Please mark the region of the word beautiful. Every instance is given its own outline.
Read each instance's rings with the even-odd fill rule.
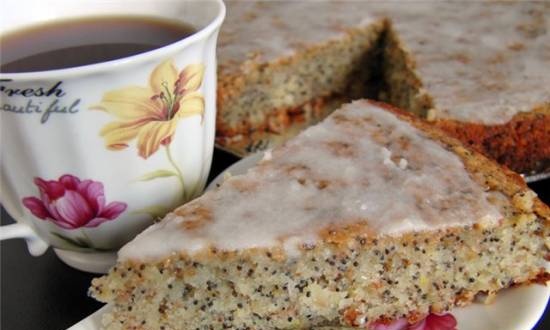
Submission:
[[[3,80],[0,85],[0,91],[2,98],[1,110],[8,112],[20,114],[41,114],[40,121],[42,124],[46,123],[52,114],[74,114],[79,111],[78,106],[81,101],[80,97],[68,105],[61,100],[67,93],[61,88],[62,80],[49,87],[25,88],[10,88],[7,84],[12,80]],[[46,98],[45,100],[40,98]]]

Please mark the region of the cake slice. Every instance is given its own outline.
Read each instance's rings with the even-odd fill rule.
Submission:
[[[408,110],[427,119],[461,141],[519,173],[528,174],[544,172],[550,174],[550,76],[544,68],[550,67],[550,2],[505,2],[479,1],[465,6],[458,2],[434,2],[426,1],[404,6],[395,3],[371,4],[368,14],[391,17],[392,24],[386,31],[384,39],[383,72],[386,88],[380,92],[379,99]]]
[[[239,155],[273,146],[298,132],[301,128],[317,122],[344,102],[361,97],[376,98],[427,119],[470,146],[519,173],[550,172],[550,76],[547,69],[550,65],[550,3],[530,1],[485,1],[469,2],[467,6],[458,1],[416,1],[405,4],[399,1],[227,1],[228,15],[220,34],[217,130],[217,145]]]
[[[381,44],[383,32],[389,22],[383,17],[375,17],[365,12],[365,6],[358,2],[294,1],[227,1],[228,14],[220,33],[218,48],[217,120],[216,141],[218,146],[240,156],[274,146],[297,134],[300,130],[321,120],[343,103],[360,98],[373,98],[377,96],[381,78]]]
[[[442,312],[471,302],[478,293],[493,294],[502,289],[521,283],[542,282],[546,279],[545,260],[549,255],[550,211],[516,174],[504,169],[423,121],[386,105],[360,100],[343,106],[320,124],[307,129],[295,138],[267,153],[262,161],[245,175],[232,177],[216,189],[177,209],[149,228],[120,250],[118,263],[106,276],[93,281],[90,291],[92,296],[114,307],[104,319],[105,329],[304,329],[321,326],[364,327],[406,317],[412,323],[430,312]]]

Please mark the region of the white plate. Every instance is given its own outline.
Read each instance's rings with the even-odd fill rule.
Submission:
[[[531,330],[543,314],[550,296],[550,287],[536,284],[501,291],[497,296],[494,303],[490,305],[476,304],[461,308],[455,308],[451,312],[457,320],[459,330]],[[245,158],[235,163],[215,178],[207,188],[209,190],[222,183],[226,175],[238,175],[244,173],[262,158],[263,152]],[[105,306],[96,312],[73,326],[67,330],[100,330],[101,316],[108,311],[109,306]]]

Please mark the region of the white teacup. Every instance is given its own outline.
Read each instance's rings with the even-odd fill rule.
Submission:
[[[112,15],[146,15],[180,20],[192,26],[198,31],[182,40],[148,52],[111,61],[66,69],[24,73],[0,73],[1,157],[1,203],[17,223],[0,228],[0,239],[26,237],[31,254],[40,256],[50,244],[64,262],[78,269],[94,272],[104,272],[115,260],[115,251],[159,217],[174,207],[191,199],[203,190],[211,165],[215,128],[216,63],[215,50],[218,32],[225,15],[225,7],[221,0],[194,1],[178,0],[127,0],[107,1],[95,0],[19,1],[4,1],[0,16],[1,32],[5,32],[58,19]],[[163,88],[172,100],[177,99],[180,107],[176,110],[157,95]]]

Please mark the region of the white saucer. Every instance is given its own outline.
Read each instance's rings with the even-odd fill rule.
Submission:
[[[117,252],[103,252],[87,253],[65,250],[54,248],[54,251],[59,258],[61,260],[66,264],[76,269],[91,273],[102,274],[106,274],[111,267],[116,263],[117,257]]]
[[[222,184],[224,180],[227,176],[231,176],[243,174],[247,172],[247,170],[255,165],[263,158],[264,154],[263,152],[258,152],[240,160],[236,162],[230,166],[221,173],[207,186],[206,191],[213,189],[218,186]]]

